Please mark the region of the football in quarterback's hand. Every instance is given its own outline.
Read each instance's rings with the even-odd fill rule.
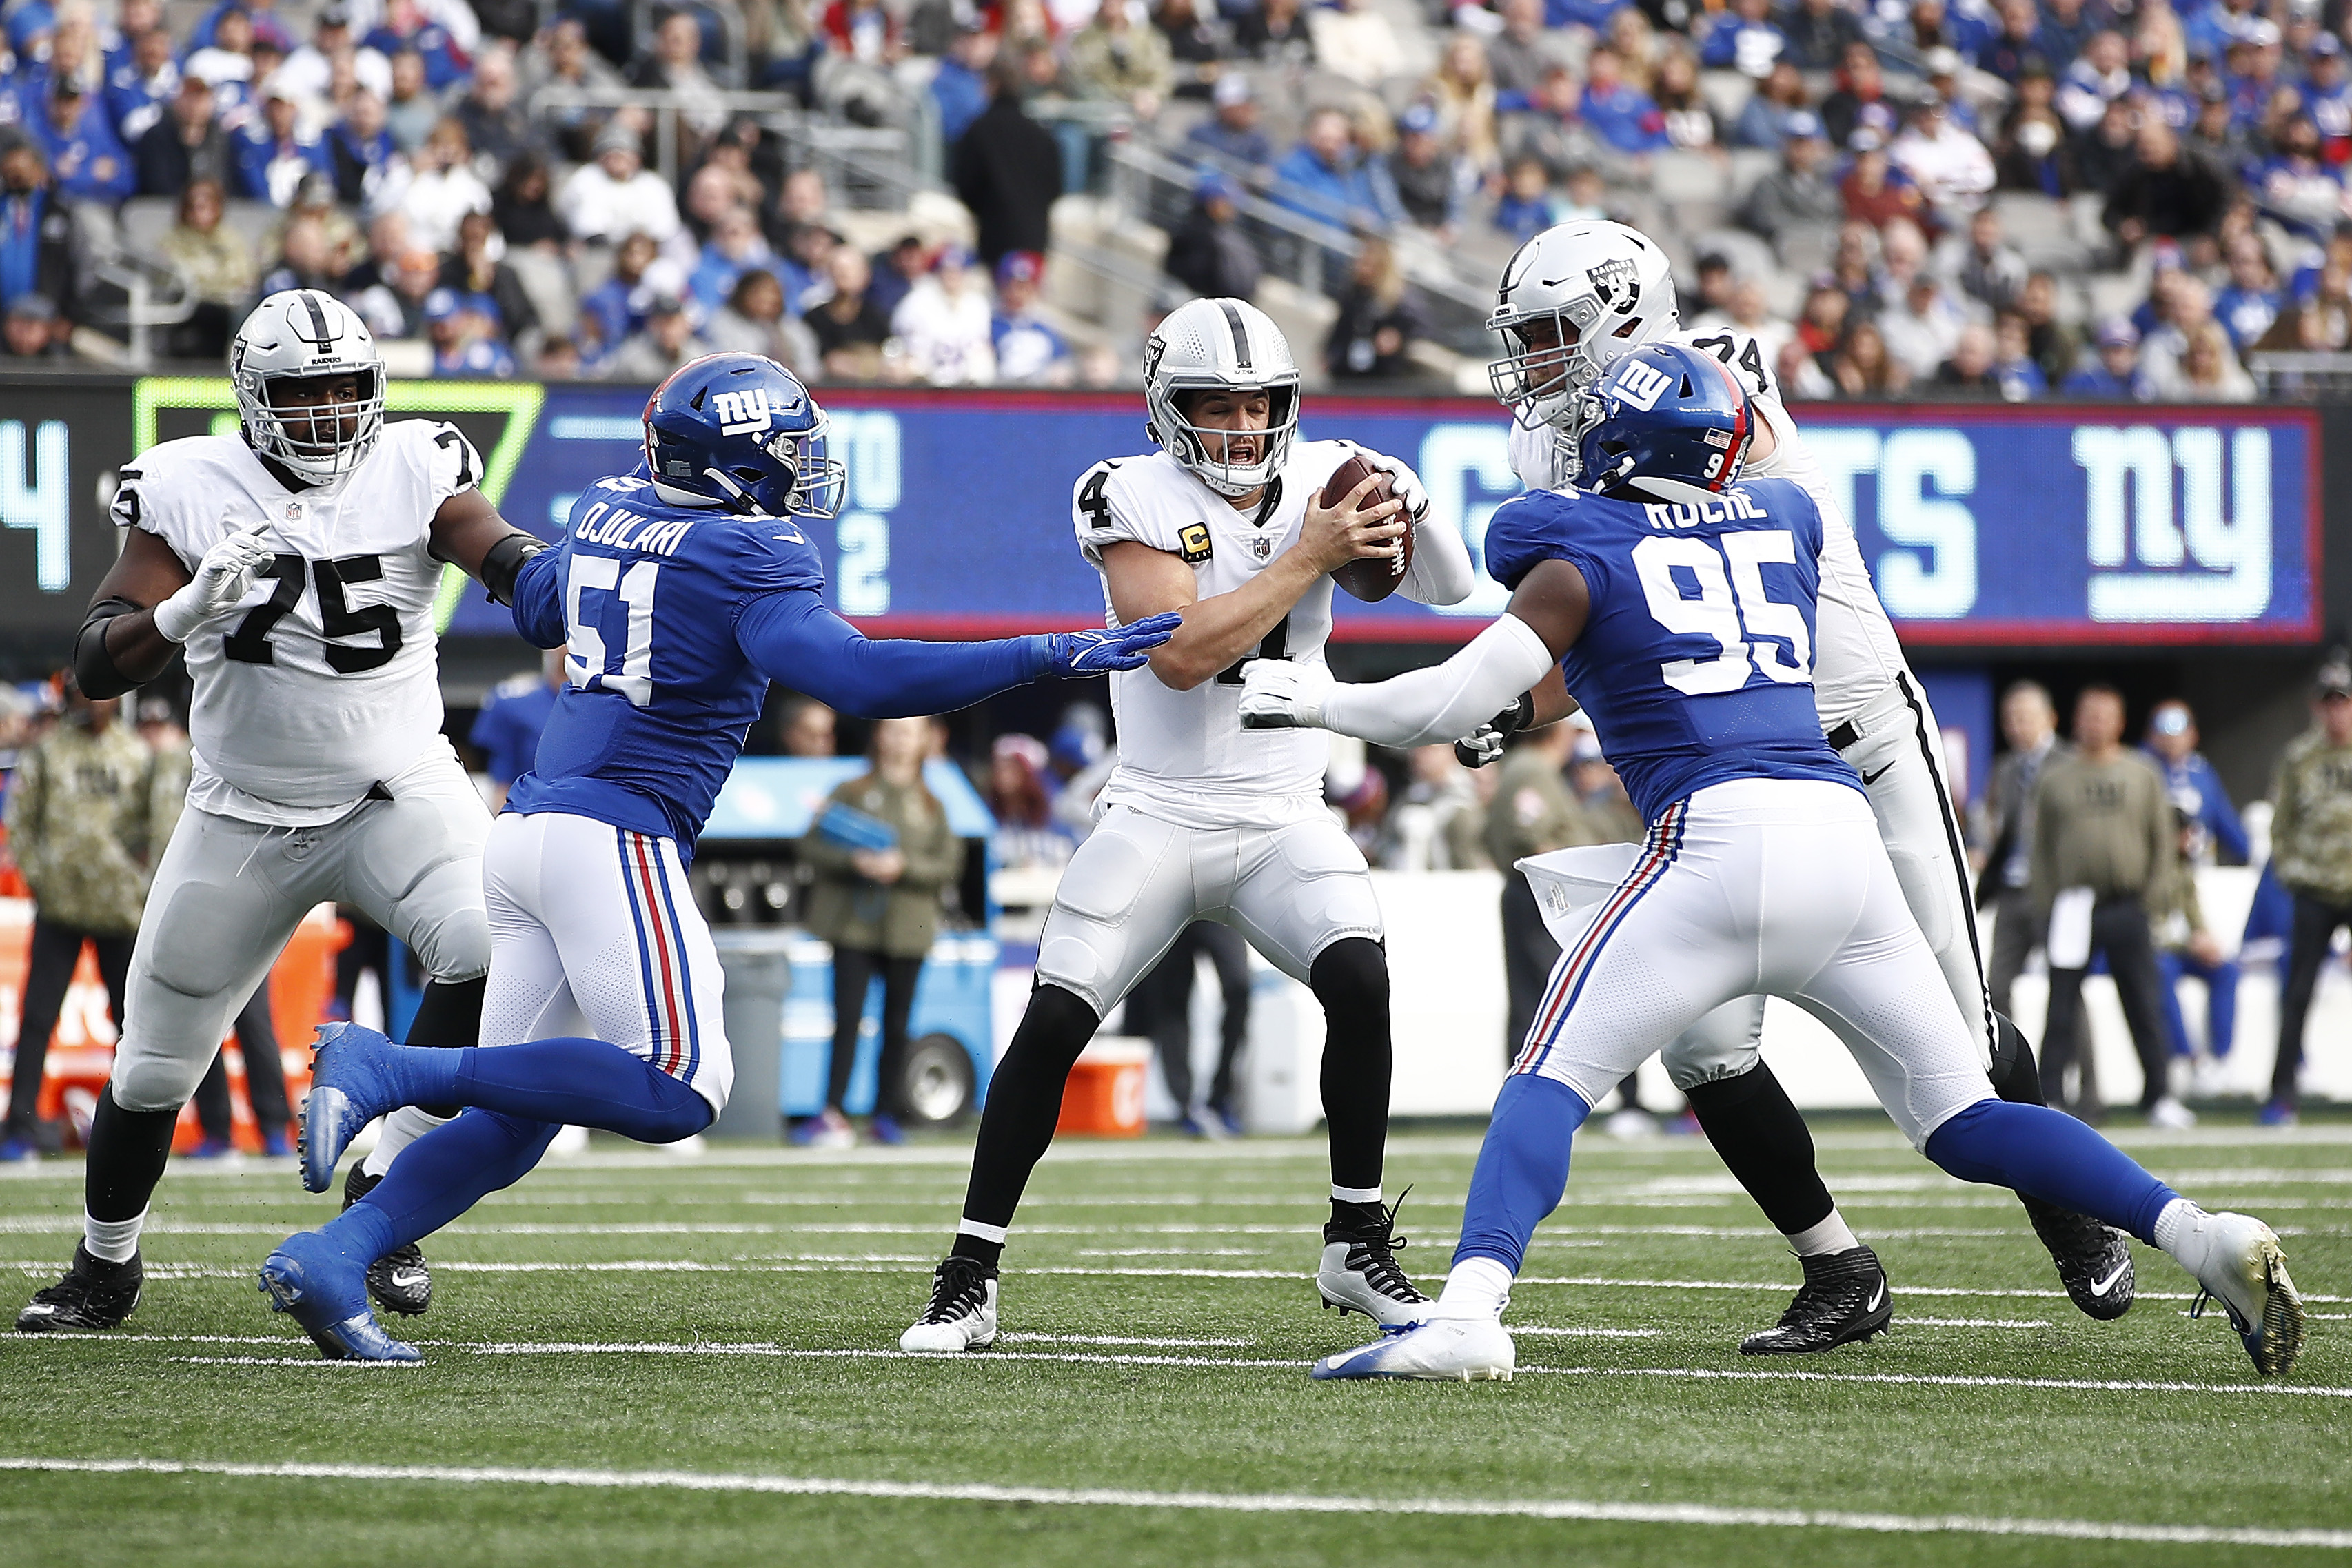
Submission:
[[[1370,603],[1387,598],[1402,582],[1412,559],[1413,535],[1409,527],[1391,556],[1354,559],[1332,573],[1339,585],[1358,599]],[[1364,498],[1365,507],[1391,497],[1394,485],[1387,474],[1361,455],[1348,458],[1333,473],[1319,496],[1319,504],[1328,510],[1342,504],[1349,493],[1368,477],[1378,476],[1379,481]]]

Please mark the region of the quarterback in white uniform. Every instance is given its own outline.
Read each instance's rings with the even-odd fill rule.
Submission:
[[[96,594],[76,651],[82,689],[109,696],[154,678],[183,648],[193,682],[193,778],[184,811],[158,864],[133,953],[122,1033],[91,1127],[83,1240],[64,1280],[38,1292],[16,1320],[22,1332],[113,1328],[136,1306],[143,1279],[137,1242],[181,1107],[209,1067],[234,1013],[262,980],[303,915],[322,900],[353,904],[414,949],[431,978],[410,1038],[418,1044],[473,1044],[490,953],[479,864],[490,818],[443,735],[432,605],[446,561],[499,589],[536,540],[505,522],[478,489],[481,460],[454,427],[425,421],[383,423],[384,370],[366,327],[344,306],[318,290],[290,290],[266,298],[239,330],[230,359],[242,432],[166,442],[122,469],[112,508],[125,548]],[[423,1312],[431,1281],[415,1251],[384,1261],[369,1281],[390,1309]],[[434,1117],[411,1110],[393,1117],[358,1192]]]
[[[1506,265],[1490,322],[1509,351],[1489,370],[1496,397],[1515,413],[1508,450],[1517,476],[1531,490],[1572,488],[1579,480],[1578,445],[1596,411],[1587,392],[1612,362],[1633,349],[1657,340],[1685,344],[1717,359],[1747,394],[1758,425],[1746,473],[1795,482],[1815,501],[1823,519],[1813,682],[1824,736],[1861,775],[1906,900],[1931,948],[1999,1094],[2024,1103],[2044,1103],[2032,1055],[2015,1026],[1990,1009],[1964,849],[1944,769],[1940,728],[1874,588],[1849,519],[1790,414],[1755,340],[1732,329],[1684,331],[1675,312],[1674,283],[1664,253],[1634,229],[1590,219],[1562,225],[1530,238]],[[1780,1325],[1742,1345],[1755,1353],[1822,1350],[1884,1327],[1886,1299],[1879,1260],[1852,1235],[1815,1171],[1810,1137],[1758,1051],[1765,1002],[1759,996],[1726,1005],[1675,1040],[1662,1060],[1728,1165],[1800,1252],[1808,1283]],[[2030,1197],[2021,1198],[2074,1301],[2095,1319],[2117,1317],[2132,1304],[2131,1257],[2126,1238],[2097,1222]]]
[[[1183,626],[1142,668],[1111,677],[1120,747],[1096,829],[1066,867],[1040,941],[1036,990],[992,1083],[954,1252],[938,1269],[930,1308],[900,1341],[907,1350],[959,1351],[987,1345],[996,1333],[997,1262],[1024,1186],[1052,1136],[1068,1070],[1101,1022],[1195,918],[1231,925],[1279,969],[1313,988],[1328,1019],[1321,1084],[1332,1152],[1332,1207],[1318,1280],[1325,1302],[1391,1323],[1412,1322],[1427,1303],[1394,1263],[1393,1214],[1381,1186],[1391,1073],[1387,971],[1381,915],[1361,855],[1322,802],[1328,738],[1316,731],[1244,732],[1238,719],[1243,668],[1254,659],[1323,665],[1336,568],[1393,552],[1426,509],[1426,494],[1405,465],[1343,442],[1297,442],[1299,373],[1279,329],[1247,302],[1209,298],[1188,303],[1163,320],[1145,346],[1146,400],[1159,452],[1100,463],[1078,477],[1072,504],[1078,549],[1102,574],[1110,625],[1180,610]],[[1400,591],[1423,603],[1458,602],[1475,583],[1465,543],[1450,528],[1419,530]],[[1375,476],[1328,509],[1318,498],[1335,470],[1360,454],[1391,477],[1396,498],[1370,503]]]

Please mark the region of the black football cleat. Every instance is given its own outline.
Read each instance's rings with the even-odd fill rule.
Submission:
[[[2100,1322],[2120,1318],[2131,1309],[2135,1297],[2135,1273],[2128,1239],[2124,1233],[2090,1218],[2020,1193],[2020,1197],[2037,1234],[2051,1255],[2069,1298],[2084,1314]]]
[[[39,1291],[18,1314],[15,1325],[20,1333],[100,1332],[118,1328],[139,1304],[143,1284],[143,1267],[139,1256],[119,1264],[92,1259],[83,1245],[78,1243],[70,1269],[58,1283]]]
[[[430,1307],[432,1279],[419,1246],[413,1242],[395,1249],[369,1268],[366,1280],[368,1293],[383,1309],[405,1316],[421,1315]],[[354,1163],[347,1176],[342,1206],[345,1210],[373,1188],[383,1177],[364,1176],[362,1165]]]
[[[1740,1352],[1750,1355],[1811,1354],[1868,1339],[1886,1330],[1891,1322],[1891,1297],[1887,1278],[1874,1252],[1865,1245],[1843,1251],[1801,1258],[1805,1281],[1775,1327],[1748,1336],[1740,1343]]]
[[[1408,1326],[1426,1321],[1434,1303],[1412,1284],[1396,1260],[1395,1252],[1409,1244],[1394,1231],[1395,1222],[1404,1194],[1394,1207],[1376,1204],[1347,1205],[1350,1218],[1327,1222],[1317,1279],[1324,1307],[1364,1313],[1383,1328]]]

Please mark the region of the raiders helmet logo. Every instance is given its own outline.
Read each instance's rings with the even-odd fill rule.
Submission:
[[[1616,257],[1589,270],[1588,277],[1594,294],[1607,306],[1612,306],[1619,315],[1630,315],[1637,307],[1642,290],[1633,264],[1630,260]]]

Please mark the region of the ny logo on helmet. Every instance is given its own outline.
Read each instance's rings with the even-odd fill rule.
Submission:
[[[1674,378],[1640,361],[1630,361],[1618,375],[1608,395],[1646,412],[1654,410],[1659,398],[1674,384]]]
[[[1619,315],[1630,315],[1638,306],[1641,291],[1633,263],[1630,259],[1613,258],[1591,268],[1587,274],[1593,292],[1606,305],[1613,305]]]
[[[765,389],[754,388],[714,393],[713,404],[724,435],[752,434],[766,432],[772,424],[771,408]]]

